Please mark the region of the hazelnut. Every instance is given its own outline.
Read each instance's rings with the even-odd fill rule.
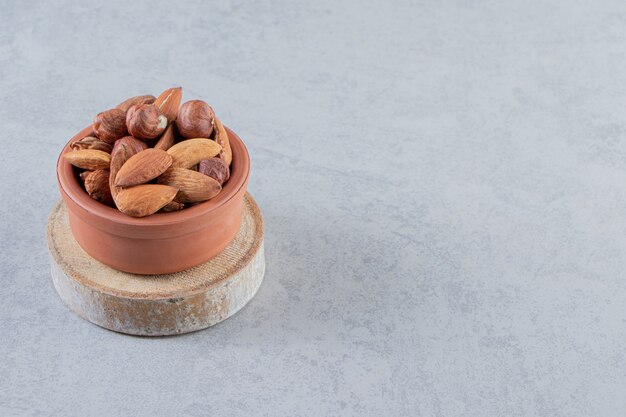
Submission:
[[[116,106],[116,108],[126,111],[132,106],[138,104],[150,104],[155,103],[156,97],[149,95],[142,95],[138,96],[135,96],[127,99]]]
[[[95,137],[91,136],[88,136],[77,141],[72,142],[70,145],[70,150],[93,149],[101,150],[111,154],[113,145],[105,142]]]
[[[192,100],[184,103],[181,107],[178,114],[177,123],[178,130],[181,135],[186,138],[209,138],[213,130],[213,126],[215,114],[213,110],[206,102],[199,100]]]
[[[215,179],[221,186],[229,179],[230,175],[229,168],[225,161],[217,157],[207,159],[203,160],[199,163],[198,170],[201,173]]]
[[[139,104],[130,107],[127,113],[126,120],[128,131],[133,137],[144,140],[153,139],[159,136],[167,126],[168,120],[161,112],[158,107],[152,104]]]
[[[102,112],[95,116],[92,128],[95,135],[101,140],[111,144],[120,138],[127,135],[126,118],[126,112],[119,109],[112,109]]]

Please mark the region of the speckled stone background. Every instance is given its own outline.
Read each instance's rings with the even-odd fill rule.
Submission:
[[[0,416],[201,416],[624,416],[626,405],[626,2],[429,1],[201,2],[111,1],[80,5],[73,1],[0,2],[1,247],[0,316]],[[206,98],[225,122],[246,140],[253,160],[250,189],[266,216],[267,275],[257,297],[236,316],[206,331],[179,337],[150,339],[115,334],[79,319],[62,304],[51,285],[44,232],[47,215],[59,197],[53,171],[60,147],[98,112],[130,95],[153,92],[182,83],[188,98]]]

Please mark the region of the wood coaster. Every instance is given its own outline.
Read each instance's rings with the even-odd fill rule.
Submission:
[[[50,214],[47,226],[47,238],[51,262],[52,281],[58,294],[68,307],[81,317],[95,324],[114,331],[133,335],[156,336],[179,334],[203,329],[225,320],[243,307],[255,294],[263,279],[265,267],[263,240],[263,222],[260,211],[253,198],[247,193],[245,197],[241,227],[235,238],[223,252],[208,262],[181,272],[163,275],[136,275],[115,270],[97,261],[84,252],[73,237],[70,228],[65,204],[60,201]]]

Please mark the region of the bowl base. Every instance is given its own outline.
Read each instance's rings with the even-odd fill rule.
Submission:
[[[263,222],[260,211],[253,198],[246,192],[241,226],[234,240],[216,257],[205,263],[184,271],[162,275],[136,275],[115,270],[99,262],[86,254],[74,239],[70,230],[66,205],[60,201],[50,214],[47,227],[47,236],[53,284],[60,297],[69,308],[81,317],[99,326],[121,333],[145,336],[161,336],[185,333],[203,329],[225,320],[243,307],[256,293],[263,279],[265,268],[263,241]]]

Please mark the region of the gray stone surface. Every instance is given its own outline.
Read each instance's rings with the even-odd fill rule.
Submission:
[[[546,1],[398,2],[198,2],[112,1],[81,5],[71,1],[0,2],[1,190],[0,416],[302,415],[423,416],[623,416],[625,411],[626,275],[626,3]],[[184,336],[158,339],[129,337],[103,330],[76,317],[60,302],[51,284],[44,233],[47,214],[59,197],[54,176],[55,161],[62,144],[99,112],[129,95],[150,92],[181,83],[189,98],[205,98],[247,143],[253,162],[250,190],[262,208],[266,222],[267,277],[256,298],[236,316],[211,329]]]

